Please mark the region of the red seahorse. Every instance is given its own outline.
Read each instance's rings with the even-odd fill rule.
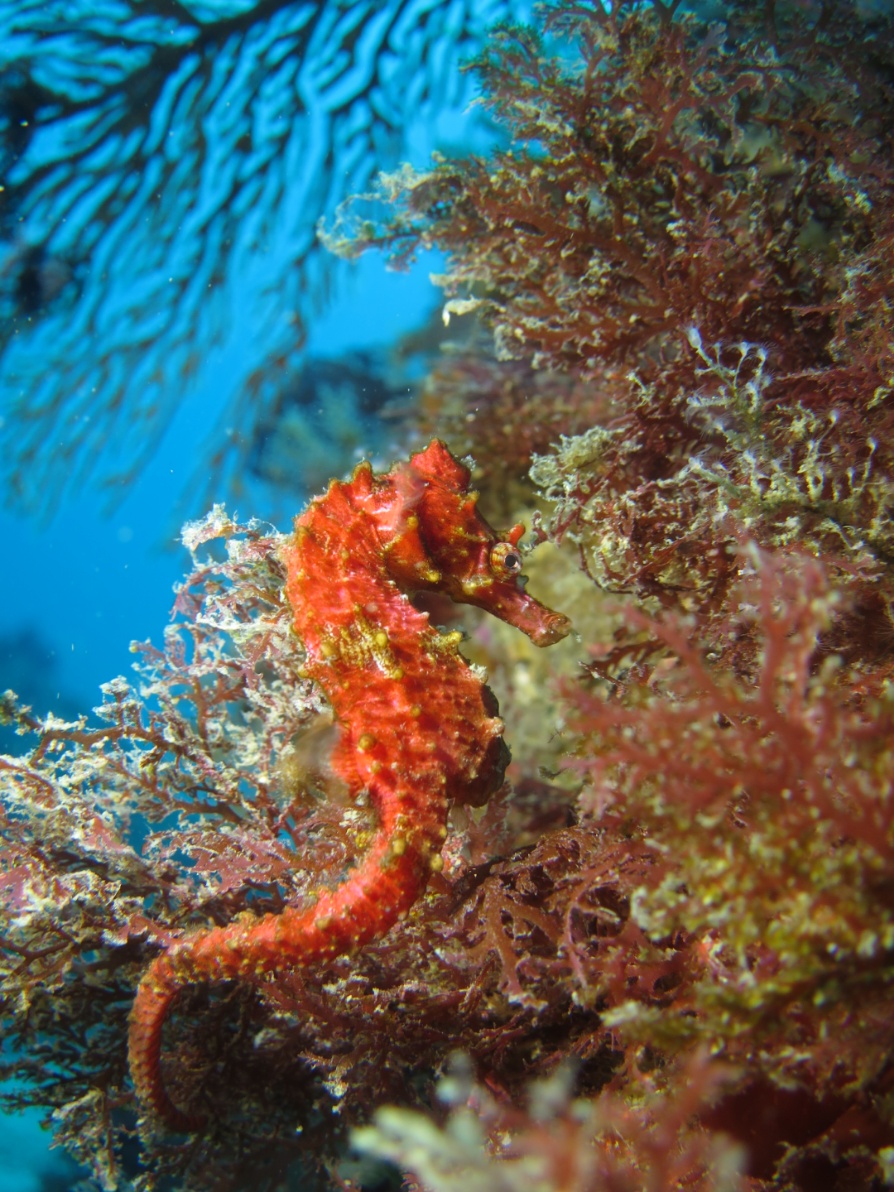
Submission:
[[[502,542],[477,510],[468,470],[436,439],[424,450],[380,477],[364,462],[347,483],[334,482],[296,521],[294,534],[281,551],[287,573],[286,591],[307,656],[306,671],[325,691],[340,730],[330,766],[354,796],[366,791],[379,821],[370,848],[340,886],[322,894],[312,906],[196,932],[169,947],[151,963],[139,985],[130,1019],[129,1066],[140,1102],[173,1130],[192,1130],[200,1124],[173,1104],[160,1078],[161,1029],[175,997],[186,985],[230,979],[254,980],[265,974],[324,961],[380,938],[421,895],[431,871],[439,869],[449,807],[454,800],[481,803],[500,785],[508,756],[494,696],[458,652],[459,633],[440,633],[410,601],[412,592],[442,591],[456,601],[477,605],[523,630],[538,646],[553,644],[570,631],[567,618],[546,608],[525,592],[517,544],[525,528],[516,525]]]

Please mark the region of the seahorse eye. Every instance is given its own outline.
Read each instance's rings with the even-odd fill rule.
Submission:
[[[490,561],[491,569],[501,578],[517,575],[521,572],[522,558],[517,548],[511,542],[499,542],[490,551]]]

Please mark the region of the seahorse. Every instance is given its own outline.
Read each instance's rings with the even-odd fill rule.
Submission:
[[[518,544],[525,527],[516,524],[502,541],[478,511],[468,469],[438,439],[385,475],[374,475],[370,463],[359,464],[349,482],[335,482],[296,519],[294,532],[281,550],[294,629],[305,650],[304,673],[318,683],[329,700],[339,732],[329,765],[355,798],[365,792],[378,820],[371,845],[342,882],[309,905],[188,934],[154,959],[140,981],[130,1017],[129,1067],[139,1102],[168,1128],[186,1133],[202,1123],[173,1103],[162,1080],[160,1064],[163,1025],[178,994],[192,984],[236,979],[252,981],[299,966],[305,968],[348,953],[383,936],[423,893],[430,873],[441,870],[449,807],[457,800],[479,805],[501,785],[508,756],[495,696],[459,652],[460,632],[440,632],[410,600],[414,593],[432,591],[481,608],[522,630],[538,646],[548,646],[570,632],[568,618],[545,607],[526,592]]]

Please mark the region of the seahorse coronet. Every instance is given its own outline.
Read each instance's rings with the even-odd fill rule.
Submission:
[[[306,652],[300,675],[320,684],[342,732],[329,761],[334,778],[345,782],[355,800],[365,793],[378,820],[365,851],[338,887],[318,890],[305,906],[192,932],[155,958],[140,980],[130,1017],[129,1064],[138,1099],[151,1116],[176,1132],[198,1130],[202,1122],[173,1103],[160,1069],[163,1025],[180,990],[193,984],[230,979],[254,981],[294,966],[310,967],[378,940],[409,911],[424,890],[431,872],[440,872],[449,808],[457,800],[479,805],[501,785],[509,753],[502,739],[503,724],[482,672],[460,654],[461,632],[440,633],[410,599],[416,590],[443,591],[455,601],[475,604],[524,631],[537,645],[550,645],[570,632],[570,622],[529,596],[520,577],[502,564],[524,530],[517,525],[503,542],[478,511],[478,494],[469,488],[470,470],[438,439],[385,474],[375,475],[367,462],[357,465],[349,481],[335,481],[301,513],[280,553],[286,570],[285,594],[291,608],[293,630]]]

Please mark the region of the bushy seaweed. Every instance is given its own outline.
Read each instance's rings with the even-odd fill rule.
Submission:
[[[715,23],[666,4],[551,4],[542,31],[504,25],[476,64],[487,107],[509,132],[510,147],[485,159],[438,160],[428,173],[406,170],[380,180],[382,208],[346,206],[329,240],[341,252],[384,246],[398,267],[429,245],[447,251],[445,317],[473,312],[493,333],[495,352],[457,349],[441,367],[450,425],[486,461],[481,476],[501,494],[525,457],[547,504],[539,532],[576,554],[603,622],[581,680],[565,680],[566,744],[581,782],[576,825],[600,825],[600,847],[623,840],[643,866],[623,889],[628,915],[591,972],[567,945],[577,1003],[596,1005],[625,1057],[618,1080],[635,1103],[645,1067],[660,1066],[672,1100],[697,1049],[736,1065],[736,1088],[699,1117],[748,1143],[747,1175],[783,1186],[867,1186],[891,1173],[891,916],[891,688],[894,651],[891,520],[894,491],[890,252],[894,207],[890,153],[894,43],[889,16],[850,4],[724,4]]]
[[[468,363],[466,434],[511,463],[537,449],[524,422],[545,425],[555,438],[564,418],[567,441],[534,475],[557,505],[550,527],[555,537],[574,530],[597,583],[640,595],[715,592],[724,568],[719,554],[743,532],[763,544],[798,543],[820,552],[871,584],[891,555],[892,317],[887,268],[894,222],[894,177],[886,146],[892,127],[891,23],[862,16],[854,4],[729,5],[726,24],[710,24],[662,5],[553,5],[547,36],[525,27],[504,26],[476,64],[488,109],[507,127],[512,147],[489,157],[439,161],[427,174],[405,169],[380,181],[384,215],[349,202],[327,240],[349,254],[384,245],[397,266],[431,244],[448,251],[446,312],[475,310],[491,329],[503,371],[476,377]],[[518,429],[475,426],[526,367],[542,374],[524,383],[533,407]],[[579,431],[582,408],[591,424]]]

